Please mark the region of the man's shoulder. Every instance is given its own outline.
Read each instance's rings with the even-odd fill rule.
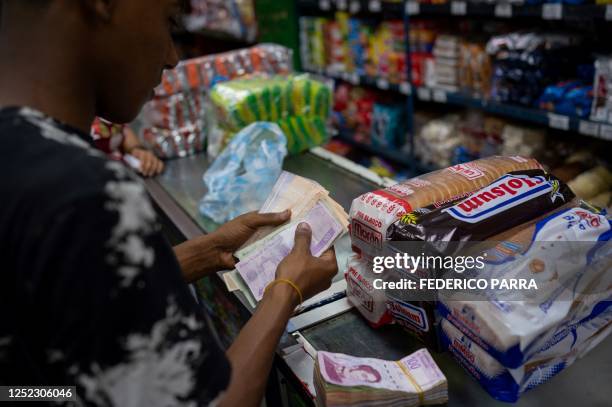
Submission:
[[[106,155],[92,147],[87,141],[45,120],[28,120],[28,116],[16,115],[10,120],[0,121],[0,157],[0,171],[11,176],[0,178],[0,189],[16,203],[40,202],[44,205],[60,204],[93,197],[116,199],[140,196],[143,200],[146,195],[142,182],[127,168],[122,163],[108,159]]]

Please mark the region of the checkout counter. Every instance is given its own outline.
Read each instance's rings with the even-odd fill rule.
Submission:
[[[312,376],[314,363],[313,356],[316,350],[345,353],[355,356],[397,360],[424,346],[399,326],[387,326],[375,330],[369,327],[356,310],[352,308],[344,296],[334,295],[331,302],[324,301],[317,307],[295,317],[291,320],[278,348],[266,396],[267,405],[314,406]],[[168,239],[174,244],[214,230],[218,225],[199,214],[198,202],[206,192],[202,177],[210,163],[204,154],[167,161],[165,174],[145,182],[156,205]],[[516,405],[521,406],[597,406],[612,405],[612,338],[608,338],[585,357],[546,383],[524,394]],[[330,155],[315,149],[311,152],[287,158],[284,164],[286,170],[314,180],[330,191],[330,195],[348,211],[353,199],[363,193],[379,188],[380,184],[365,178],[349,167],[339,165],[329,160]],[[196,286],[197,297],[210,316],[221,344],[227,347],[252,313],[253,308],[239,291],[228,292],[221,272],[219,275],[203,279]],[[446,353],[430,352],[448,379],[449,406],[504,406],[509,404],[496,401]],[[350,248],[347,238],[336,250],[339,261],[339,273],[334,280],[341,286]]]

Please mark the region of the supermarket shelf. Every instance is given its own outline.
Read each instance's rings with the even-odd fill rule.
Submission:
[[[305,13],[317,14],[324,13],[331,13],[337,11],[346,11],[352,14],[385,15],[392,15],[400,17],[404,14],[405,7],[404,3],[400,1],[394,3],[381,0],[298,0],[297,4],[301,11],[301,16]]]
[[[454,1],[444,4],[421,4],[415,1],[407,1],[405,6],[406,14],[413,16],[465,16],[507,18],[536,18],[546,20],[579,21],[606,20],[612,20],[612,6],[587,4],[583,5],[570,5],[555,3],[536,5],[487,4],[483,3],[474,3],[463,1]]]
[[[407,95],[414,93],[418,100],[427,102],[444,103],[460,106],[479,109],[492,114],[541,125],[555,129],[578,132],[580,134],[606,140],[612,140],[612,124],[583,119],[573,116],[563,115],[536,109],[494,102],[472,97],[461,93],[426,87],[412,87],[408,82],[400,85],[392,84],[381,78],[377,79],[370,77],[353,74],[328,72],[317,70],[306,70],[310,72],[349,82],[355,85],[361,85],[370,86],[385,91],[390,91]]]
[[[538,124],[555,129],[578,132],[580,134],[602,139],[607,140],[612,140],[612,124],[593,121],[576,117],[553,113],[536,109],[499,103],[471,97],[460,93],[424,87],[417,87],[415,93],[418,100],[427,102],[444,103],[455,105],[480,109],[486,112],[506,117]]]
[[[596,5],[592,4],[574,5],[555,3],[536,5],[521,5],[477,3],[465,1],[453,1],[443,4],[423,4],[413,0],[393,3],[377,0],[298,0],[298,5],[302,11],[314,14],[327,13],[338,11],[347,11],[352,14],[389,14],[397,17],[405,13],[412,16],[462,16],[508,18],[536,18],[546,20],[577,21],[584,21],[601,20],[612,21],[612,5]]]
[[[414,170],[416,175],[418,175],[436,170],[434,166],[425,165],[412,158],[409,154],[400,152],[399,150],[375,146],[368,144],[358,142],[353,139],[352,135],[344,131],[338,131],[334,138],[355,147],[360,150],[373,155],[376,155],[397,165],[404,168],[409,168]]]
[[[410,83],[394,84],[383,78],[375,78],[364,75],[359,75],[355,73],[340,73],[327,70],[328,71],[317,69],[307,69],[303,69],[308,72],[340,80],[346,81],[354,85],[362,85],[376,88],[383,91],[390,91],[406,95],[410,95],[412,90]]]

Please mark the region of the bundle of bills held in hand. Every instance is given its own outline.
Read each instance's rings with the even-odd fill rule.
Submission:
[[[317,396],[317,405],[322,406],[401,406],[405,407],[425,405],[442,404],[448,402],[447,380],[427,350],[424,348],[398,361],[389,361],[371,358],[360,358],[337,353],[319,351],[315,360],[314,375],[314,380]]]
[[[260,210],[260,213],[281,212],[289,208],[292,213],[291,220],[287,223],[275,228],[270,227],[261,229],[239,250],[234,255],[240,260],[236,265],[236,269],[256,301],[260,301],[268,284],[274,280],[277,267],[293,248],[295,232],[297,225],[302,222],[308,223],[312,231],[311,250],[312,255],[318,257],[331,247],[343,235],[348,232],[348,215],[341,206],[329,197],[329,191],[314,181],[284,171],[277,181],[270,195]]]

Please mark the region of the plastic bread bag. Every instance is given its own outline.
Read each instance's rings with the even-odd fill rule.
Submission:
[[[217,223],[224,223],[244,213],[259,209],[266,199],[282,171],[282,163],[287,153],[286,146],[286,139],[280,128],[275,123],[256,122],[241,130],[214,162],[204,175],[203,179],[208,191],[200,202],[199,207],[201,214],[210,218]]]
[[[385,189],[369,192],[358,197],[352,203],[350,212],[351,222],[351,238],[354,251],[360,253],[364,256],[371,257],[383,254],[383,247],[386,241],[387,231],[392,224],[406,214],[429,205],[441,205],[465,196],[466,194],[484,187],[509,172],[515,171],[542,168],[536,160],[515,156],[508,157],[494,156],[491,157],[453,166],[410,179]]]
[[[314,79],[309,75],[292,75],[261,78],[240,79],[217,84],[210,92],[210,98],[212,105],[212,112],[217,122],[212,125],[219,128],[226,142],[243,127],[255,121],[267,121],[276,123],[284,130],[288,143],[288,150],[290,154],[298,153],[307,149],[324,143],[329,138],[326,128],[326,122],[331,113],[332,89],[325,83]]]
[[[437,248],[444,250],[442,242],[474,242],[483,241],[506,230],[529,221],[571,202],[575,197],[569,187],[552,175],[537,169],[511,172],[502,176],[487,186],[472,193],[463,199],[435,208],[422,208],[403,216],[388,229],[387,239],[395,242],[402,241],[416,241],[435,242]],[[460,250],[461,244],[453,244],[452,250]]]
[[[443,349],[448,350],[465,370],[475,378],[485,389],[495,399],[507,402],[516,402],[524,392],[544,383],[569,366],[576,360],[582,357],[607,337],[612,330],[610,312],[605,318],[601,318],[598,322],[599,330],[591,330],[591,334],[567,352],[548,358],[537,358],[513,369],[505,367],[483,349],[478,343],[458,329],[446,319],[441,319],[440,340]]]
[[[534,358],[556,357],[571,351],[600,329],[612,317],[612,276],[609,271],[612,267],[612,221],[586,207],[564,208],[536,222],[520,226],[490,239],[494,246],[486,252],[485,268],[478,275],[489,280],[522,280],[535,282],[535,289],[487,289],[480,293],[471,292],[469,301],[461,290],[438,292],[438,311],[505,367],[515,368]]]
[[[387,310],[387,299],[384,291],[373,288],[373,280],[379,277],[373,273],[371,264],[355,255],[349,258],[348,267],[345,277],[347,282],[347,287],[346,291],[348,299],[372,327],[377,328],[392,322],[391,317]]]

